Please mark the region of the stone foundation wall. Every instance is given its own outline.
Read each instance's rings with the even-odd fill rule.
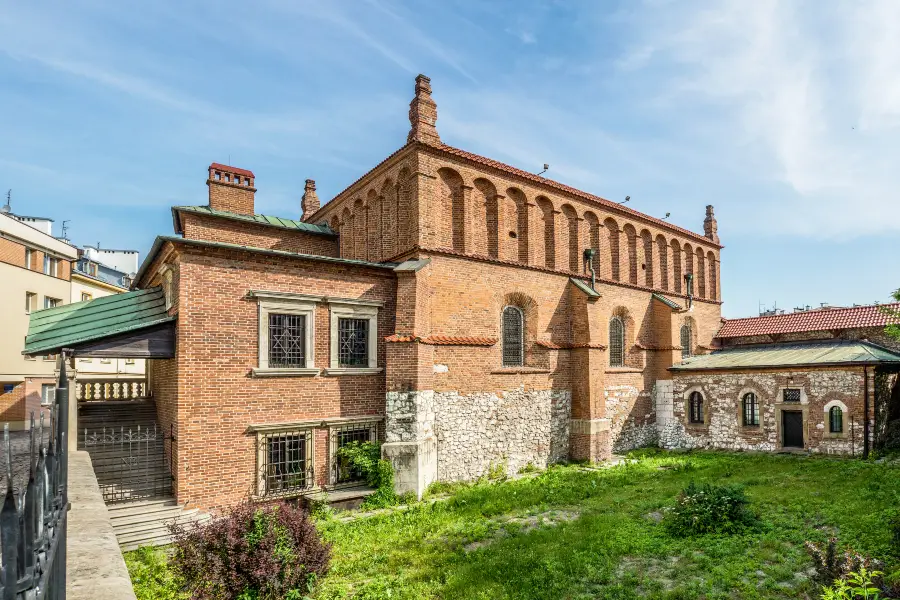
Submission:
[[[508,474],[513,474],[529,463],[542,468],[551,463],[567,460],[569,446],[569,423],[571,408],[571,392],[567,390],[531,390],[518,389],[499,393],[484,393],[462,394],[451,392],[434,393],[434,428],[437,440],[437,475],[439,480],[452,481],[473,479],[485,474],[493,466],[502,465]]]
[[[624,453],[636,448],[657,445],[658,436],[655,421],[655,415],[650,392],[631,385],[610,385],[605,388],[606,414],[610,424],[610,439],[612,443],[612,452],[617,453]]]
[[[735,373],[687,373],[674,375],[673,419],[660,428],[659,445],[666,449],[689,448],[709,448],[754,451],[776,451],[782,448],[780,417],[782,410],[803,412],[804,448],[817,453],[860,455],[863,443],[863,377],[861,369],[819,369],[821,370]],[[748,391],[755,393],[759,401],[759,426],[743,426],[741,397]],[[703,424],[689,424],[686,396],[694,390],[703,394],[706,416]],[[826,408],[834,400],[846,408],[843,413],[843,432],[836,434],[829,433]],[[782,390],[786,387],[802,389],[802,398],[800,403],[783,403]]]

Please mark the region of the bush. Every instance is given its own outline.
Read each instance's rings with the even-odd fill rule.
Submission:
[[[398,504],[400,500],[394,489],[394,472],[390,461],[381,459],[381,444],[376,442],[351,442],[341,447],[337,452],[337,458],[345,469],[349,468],[359,473],[368,485],[376,489],[376,493],[368,496],[360,507],[367,509],[382,508]]]
[[[176,578],[168,567],[166,551],[157,547],[143,546],[134,551],[125,553],[124,558],[128,568],[135,594],[138,600],[187,600],[188,596],[184,591],[184,586],[181,581]]]
[[[822,600],[881,600],[880,590],[875,584],[884,575],[879,571],[869,571],[864,567],[858,572],[848,572],[846,579],[841,579],[834,581],[834,585],[824,587],[822,596]]]
[[[846,580],[851,573],[859,573],[865,570],[870,573],[884,567],[881,562],[870,558],[848,547],[842,551],[838,551],[838,540],[832,536],[825,544],[816,544],[810,541],[805,542],[805,546],[813,561],[816,572],[814,580],[821,584],[826,585],[839,580]]]
[[[663,522],[669,533],[675,536],[701,535],[711,533],[734,534],[756,523],[756,517],[749,509],[749,501],[741,486],[704,484],[699,486],[692,482],[678,494],[675,507],[666,509]]]
[[[330,558],[330,546],[322,542],[316,529],[305,511],[287,502],[260,505],[247,501],[232,508],[223,516],[206,523],[197,523],[185,526],[175,525],[171,527],[175,540],[171,566],[177,576],[182,578],[196,600],[261,600],[300,599],[310,591],[316,580],[327,572]]]

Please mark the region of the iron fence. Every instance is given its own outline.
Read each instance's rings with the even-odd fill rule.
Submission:
[[[95,473],[105,502],[109,504],[151,498],[167,497],[172,494],[173,480],[171,473],[171,445],[167,462],[165,449],[167,441],[170,445],[173,439],[174,428],[167,434],[154,423],[153,427],[119,428],[105,427],[101,430],[84,430],[84,448],[90,453]]]
[[[3,600],[63,600],[66,595],[66,560],[68,497],[68,453],[66,436],[68,425],[68,386],[64,352],[59,355],[59,379],[55,396],[56,400],[50,411],[49,440],[44,439],[44,417],[42,413],[35,442],[35,420],[33,412],[31,418],[28,482],[24,490],[17,493],[14,483],[12,448],[8,422],[4,426],[4,442],[6,454],[6,491],[0,515],[0,596]]]

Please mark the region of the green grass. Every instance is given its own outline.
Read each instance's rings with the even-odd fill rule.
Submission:
[[[333,546],[332,570],[317,588],[316,600],[435,599],[571,599],[818,598],[819,590],[806,576],[812,564],[803,548],[804,540],[825,541],[831,534],[864,553],[886,560],[891,570],[897,566],[890,554],[891,535],[885,524],[900,504],[900,468],[893,465],[814,457],[699,452],[679,455],[643,450],[634,463],[592,472],[577,466],[555,467],[535,477],[499,483],[481,483],[469,486],[441,486],[452,494],[448,501],[418,504],[408,510],[343,523],[333,519],[320,522],[320,529]],[[743,535],[672,538],[650,515],[672,505],[677,492],[691,481],[743,484],[761,524]],[[168,598],[141,592],[136,582],[139,598]],[[129,559],[133,575],[140,560]]]

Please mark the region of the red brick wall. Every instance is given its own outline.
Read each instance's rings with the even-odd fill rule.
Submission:
[[[241,222],[218,217],[185,213],[181,213],[182,224],[185,238],[226,243],[324,256],[338,256],[337,238],[274,227]]]
[[[258,365],[258,303],[245,297],[249,289],[381,300],[385,306],[379,311],[378,364],[383,367],[386,353],[382,339],[394,331],[394,279],[391,273],[233,251],[186,248],[180,257],[180,292],[176,398],[178,419],[178,498],[207,509],[237,502],[253,490],[256,437],[246,432],[250,424],[280,423],[321,418],[384,414],[385,400],[385,375],[265,378],[252,378],[249,371]],[[315,365],[329,365],[329,312],[325,305],[318,306],[315,319]],[[326,480],[326,439],[324,430],[317,433],[316,478],[321,484]]]
[[[250,215],[255,214],[254,199],[255,189],[251,187],[239,185],[223,181],[215,181],[210,179],[206,182],[209,187],[209,206],[213,209],[241,214]]]
[[[5,394],[0,393],[0,422],[20,422],[25,420],[26,412],[25,389],[25,381],[18,383],[14,389],[10,392]],[[3,388],[0,388],[1,393]]]

